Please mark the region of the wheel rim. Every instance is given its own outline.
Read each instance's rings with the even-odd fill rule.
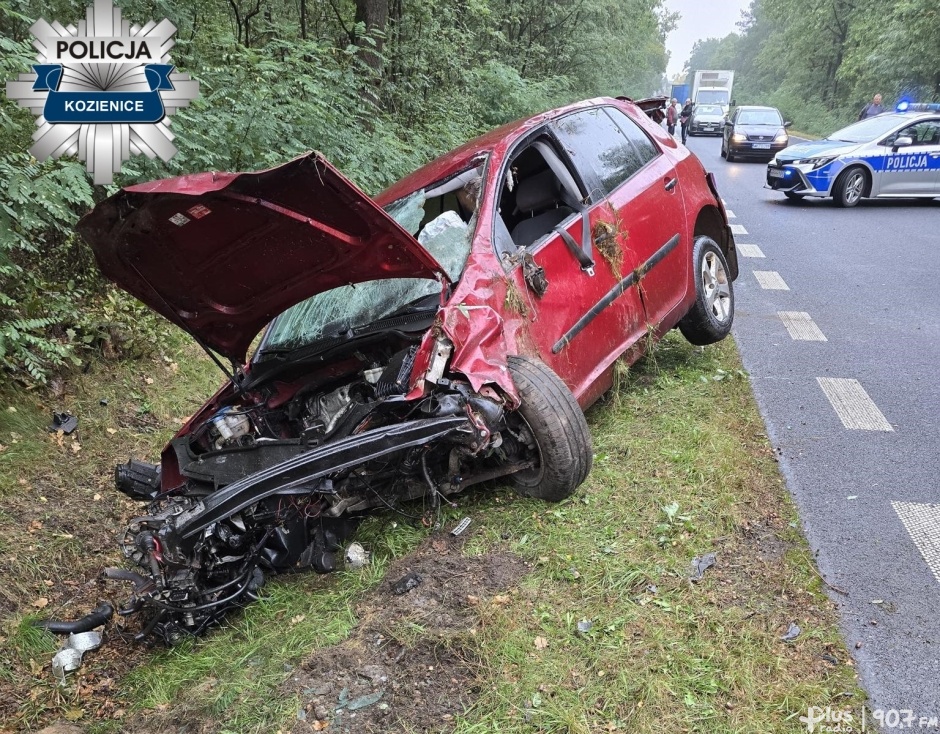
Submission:
[[[847,203],[853,204],[859,201],[862,196],[865,181],[864,176],[859,170],[849,175],[846,182],[844,198]]]
[[[712,317],[722,324],[726,323],[730,317],[731,309],[731,292],[726,271],[717,254],[713,252],[707,252],[703,258],[702,267],[702,284],[705,304]]]

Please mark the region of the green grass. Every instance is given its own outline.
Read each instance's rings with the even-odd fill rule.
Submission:
[[[506,489],[476,491],[459,498],[459,508],[444,508],[447,528],[466,514],[474,519],[464,552],[471,555],[511,551],[529,561],[531,571],[509,594],[509,603],[480,603],[473,636],[459,629],[450,641],[471,662],[481,695],[456,722],[456,732],[596,732],[600,731],[803,732],[798,717],[810,706],[858,707],[865,698],[855,684],[854,668],[839,636],[831,602],[824,596],[732,341],[704,349],[689,346],[673,333],[635,368],[617,368],[617,389],[588,413],[596,458],[591,476],[572,498],[555,505],[519,498]],[[124,707],[171,713],[179,720],[210,721],[218,732],[290,731],[297,711],[298,699],[278,692],[291,670],[315,650],[344,640],[356,623],[354,607],[382,578],[390,560],[410,553],[430,532],[388,515],[371,519],[356,536],[374,555],[365,571],[286,577],[266,586],[265,597],[204,639],[146,657],[119,684]],[[184,394],[163,395],[132,384],[158,415],[187,412],[170,404]],[[715,551],[718,560],[698,585],[687,581],[692,557]],[[400,619],[388,631],[403,644],[414,644],[424,633],[416,620]],[[15,638],[20,662],[42,656],[29,639]],[[794,644],[778,640],[791,620],[804,630]],[[91,732],[117,729],[114,721],[88,725]],[[824,652],[839,659],[837,667],[821,660]],[[580,620],[591,622],[587,633],[576,630]],[[548,641],[543,650],[534,645],[536,636]],[[58,711],[74,704],[64,699]]]

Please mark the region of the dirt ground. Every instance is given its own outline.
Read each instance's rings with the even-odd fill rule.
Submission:
[[[427,539],[415,552],[391,564],[384,581],[364,597],[355,610],[359,623],[347,640],[337,645],[318,650],[305,659],[284,682],[278,695],[299,696],[300,702],[292,734],[306,734],[327,729],[335,734],[354,734],[389,731],[438,732],[449,730],[455,717],[463,712],[476,698],[472,645],[463,643],[475,635],[478,617],[472,609],[480,604],[498,603],[528,570],[523,560],[507,552],[467,558],[460,553],[466,538],[441,535]],[[209,734],[217,724],[196,713],[175,709],[127,719],[122,731],[138,734]],[[396,594],[396,583],[406,578],[421,579],[415,587]]]

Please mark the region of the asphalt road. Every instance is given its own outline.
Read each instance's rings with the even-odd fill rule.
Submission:
[[[766,167],[763,163],[726,163],[720,156],[720,138],[689,138],[689,146],[716,176],[720,193],[734,216],[730,221],[747,229],[735,241],[757,246],[764,257],[740,257],[741,273],[736,284],[735,336],[771,440],[833,601],[840,609],[844,635],[874,710],[898,710],[899,724],[922,731],[939,731],[940,701],[940,503],[940,379],[940,288],[940,201],[865,202],[853,209],[838,209],[828,200],[793,202],[763,187]]]

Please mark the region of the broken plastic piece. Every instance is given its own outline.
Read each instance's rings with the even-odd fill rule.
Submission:
[[[53,433],[60,431],[67,435],[72,433],[77,427],[78,423],[78,419],[67,412],[53,412],[53,419],[47,430]]]
[[[451,536],[459,536],[468,528],[471,523],[471,518],[465,516],[451,531]]]
[[[692,572],[690,576],[690,581],[697,582],[702,579],[706,570],[714,565],[716,561],[716,553],[709,553],[699,557],[694,557],[691,564],[692,568]]]
[[[795,640],[799,636],[801,632],[801,628],[793,622],[791,622],[786,633],[780,638],[781,641],[788,642]]]
[[[411,572],[403,577],[392,586],[392,592],[396,595],[402,595],[417,587],[423,580],[421,576],[415,572]]]
[[[594,624],[588,619],[581,619],[577,624],[577,631],[582,634],[585,634],[591,630]]]
[[[346,567],[354,570],[364,568],[369,562],[370,554],[359,542],[354,542],[347,547],[345,556]]]

